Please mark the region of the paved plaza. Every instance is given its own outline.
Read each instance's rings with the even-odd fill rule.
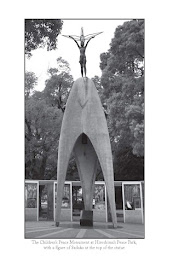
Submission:
[[[118,223],[118,227],[114,229],[111,223],[103,223],[95,222],[93,227],[81,227],[79,222],[61,222],[59,227],[56,227],[54,222],[42,221],[37,222],[25,222],[25,238],[28,239],[141,239],[145,238],[144,231],[144,225],[140,224],[132,224]]]

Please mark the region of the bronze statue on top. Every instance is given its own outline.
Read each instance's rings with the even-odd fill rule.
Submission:
[[[72,35],[62,35],[65,37],[73,39],[77,45],[80,51],[80,58],[79,62],[81,66],[81,74],[83,78],[83,71],[84,69],[85,78],[86,76],[86,56],[85,54],[86,48],[90,40],[94,38],[96,36],[102,33],[103,32],[95,33],[84,36],[83,28],[81,28],[81,35],[80,37],[75,35],[71,36]],[[77,41],[80,41],[81,45],[79,45]],[[86,44],[85,45],[85,40],[88,40]]]

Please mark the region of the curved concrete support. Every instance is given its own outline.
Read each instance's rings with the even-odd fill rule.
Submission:
[[[77,139],[82,132],[81,122],[81,118],[80,117],[82,109],[78,104],[79,103],[75,102],[73,104],[73,98],[72,100],[70,96],[69,97],[64,115],[62,124],[60,137],[59,142],[58,155],[57,176],[57,195],[56,214],[55,219],[57,227],[59,225],[61,209],[64,184],[66,176],[67,169],[70,157],[73,150],[73,148]],[[73,92],[73,88],[74,88],[74,93],[76,90],[75,83],[71,92]]]
[[[57,227],[59,225],[61,209],[62,201],[62,199],[64,184],[66,176],[67,170],[68,165],[70,157],[71,154],[76,140],[78,136],[78,134],[74,135],[73,140],[69,141],[70,138],[68,138],[64,139],[64,137],[60,137],[59,149],[58,156],[58,161],[57,180],[57,194],[56,213],[56,223]],[[71,137],[70,135],[67,137]]]
[[[63,189],[68,163],[72,149],[76,157],[78,169],[83,189],[84,202],[85,206],[85,210],[91,210],[94,184],[97,161],[98,156],[106,184],[110,205],[112,216],[112,221],[115,228],[117,225],[115,199],[114,186],[113,169],[111,148],[110,143],[106,119],[103,110],[102,105],[93,81],[87,78],[79,78],[73,85],[72,89],[69,96],[62,124],[61,133],[59,144],[58,163],[58,173],[57,182],[58,188],[57,197],[56,220],[56,225],[59,225]],[[87,144],[82,144],[82,135],[83,133],[88,136],[87,140]]]
[[[112,218],[112,221],[115,228],[117,225],[116,207],[115,202],[115,198],[114,181],[113,170],[112,157],[111,148],[108,141],[110,139],[105,139],[108,137],[104,137],[102,138],[98,141],[94,138],[88,133],[89,138],[90,138],[92,143],[94,147],[100,163],[104,178],[106,184],[106,188],[108,195],[110,206]]]

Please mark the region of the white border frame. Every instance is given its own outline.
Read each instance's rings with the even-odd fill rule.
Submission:
[[[125,222],[125,202],[124,189],[124,182],[122,182],[122,192],[123,206],[123,214],[124,224]]]
[[[106,214],[106,223],[108,223],[108,217],[107,204],[108,206],[107,201],[107,188],[105,183],[105,200]]]
[[[144,215],[143,210],[143,201],[142,188],[142,184],[140,181],[140,190],[141,204],[142,218],[142,224],[144,224],[144,216],[143,213]]]
[[[72,200],[72,182],[69,182],[70,186],[70,207],[71,213],[70,211],[71,215],[71,223],[73,220],[73,207],[72,203],[73,205]]]

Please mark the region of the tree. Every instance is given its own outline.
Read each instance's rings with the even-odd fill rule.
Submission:
[[[42,92],[34,91],[34,87],[35,83],[29,82],[27,84],[27,92],[32,91],[32,95],[30,94],[26,95],[25,102],[25,161],[26,179],[55,179],[57,174],[57,166],[58,146],[61,124],[64,110],[65,100],[67,99],[73,80],[72,76],[69,74],[70,70],[69,64],[61,58],[57,58],[57,68],[50,68],[48,71],[50,78],[46,82],[45,88]],[[72,159],[70,166],[70,174],[74,173],[74,164]],[[27,75],[27,77],[35,77],[34,73],[31,75]],[[29,80],[34,81],[34,78]]]
[[[58,148],[58,142],[60,133],[60,129],[62,120],[62,115],[61,111],[54,107],[48,106],[45,100],[40,100],[33,97],[27,100],[26,99],[25,120],[25,152],[26,178],[31,179],[50,179],[56,175],[57,158]]]
[[[109,65],[108,69],[110,69],[112,73],[126,74],[140,76],[138,75],[143,75],[144,48],[144,20],[134,20],[123,23],[123,25],[118,27],[115,32],[114,37],[111,43],[111,47],[109,53],[110,57],[107,61]]]
[[[103,96],[103,87],[101,82],[101,78],[100,77],[96,75],[96,77],[95,75],[92,79],[94,83],[99,95],[100,95],[100,98],[104,97]]]
[[[31,94],[35,86],[36,84],[37,86],[37,81],[38,79],[35,74],[36,73],[30,72],[26,72],[25,75],[25,98],[28,98]]]
[[[102,98],[101,96],[102,101],[107,103],[109,113],[107,121],[112,145],[116,180],[143,180],[143,167],[144,145],[144,20],[133,20],[124,23],[115,30],[114,37],[111,42],[109,51],[100,55],[101,61],[100,66],[102,70],[101,84],[103,88],[101,92]]]
[[[63,59],[61,58],[63,57],[59,57],[58,59],[57,57],[57,68],[50,68],[48,71],[50,78],[46,80],[45,84],[46,83],[44,91],[44,96],[48,103],[53,105],[51,106],[56,106],[64,112],[65,108],[65,106],[69,93],[73,83],[73,78],[70,74],[70,68],[68,62]]]
[[[25,54],[29,57],[31,57],[31,51],[32,51],[38,48],[42,48],[46,46],[48,51],[55,49],[56,49],[57,45],[57,38],[61,31],[63,23],[63,21],[59,19],[53,19],[55,20],[47,19],[26,19],[25,22]]]

